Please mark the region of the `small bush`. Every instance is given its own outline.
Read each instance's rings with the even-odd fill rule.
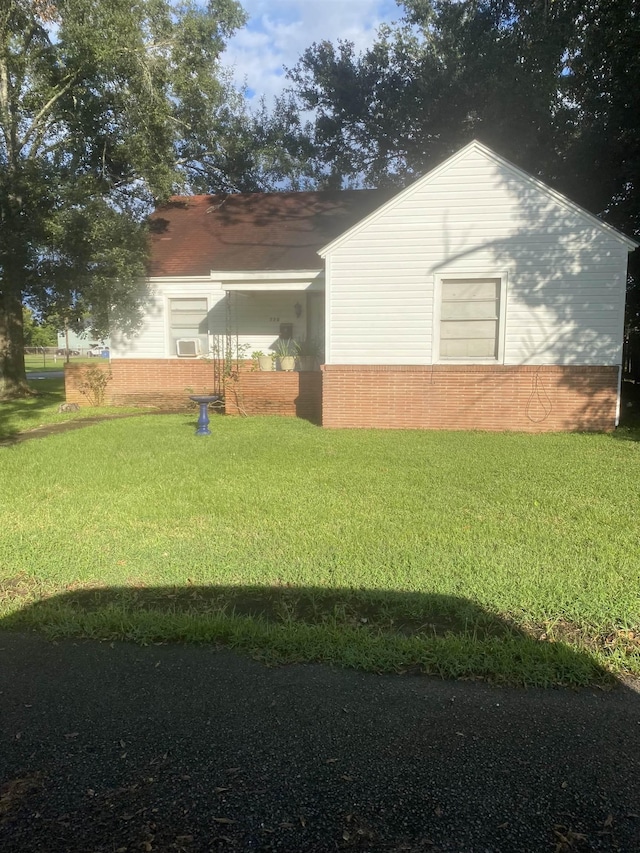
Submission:
[[[84,395],[92,406],[99,406],[103,405],[107,386],[112,377],[112,373],[110,369],[105,370],[96,363],[83,369],[80,377],[76,384],[77,389]]]

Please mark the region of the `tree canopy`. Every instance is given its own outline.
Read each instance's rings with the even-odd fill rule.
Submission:
[[[96,324],[105,326],[107,310],[113,306],[131,320],[135,315],[135,284],[144,272],[145,250],[144,214],[151,204],[182,188],[253,188],[255,177],[238,140],[248,139],[241,95],[233,90],[218,61],[227,39],[246,20],[237,0],[209,0],[205,5],[186,0],[5,0],[0,10],[0,394],[18,393],[25,388],[21,304],[25,300],[37,310],[74,320],[90,310]]]
[[[634,0],[402,0],[404,15],[399,23],[382,27],[374,44],[360,54],[347,42],[313,44],[289,73],[300,112],[312,111],[311,131],[317,179],[327,185],[401,183],[426,170],[475,137],[534,174],[540,175],[595,212],[606,212],[616,225],[638,229],[637,193],[640,163],[640,62],[637,46],[640,41],[640,4]]]
[[[400,186],[432,167],[475,137],[631,236],[640,232],[640,0],[397,0],[404,13],[398,24],[382,27],[373,46],[359,54],[350,42],[312,44],[289,73],[292,95],[301,114],[312,113],[309,131],[313,153],[312,170],[321,184],[329,186],[395,184]],[[630,323],[640,318],[640,259],[631,257],[632,278],[628,301]]]

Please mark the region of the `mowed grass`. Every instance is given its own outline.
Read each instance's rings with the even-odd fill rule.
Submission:
[[[63,356],[56,356],[49,354],[27,354],[25,357],[25,367],[27,372],[50,372],[63,370],[67,359]],[[97,361],[96,357],[78,356],[70,356],[70,363],[80,363],[88,365]]]
[[[33,380],[28,383],[34,392],[34,396],[15,400],[0,401],[0,440],[11,436],[47,425],[61,423],[71,420],[85,419],[108,414],[120,414],[135,411],[131,409],[110,407],[83,407],[77,412],[58,412],[59,406],[65,401],[64,388],[64,378]],[[63,370],[63,365],[58,363],[57,370]]]
[[[447,676],[484,677],[518,684],[581,684],[606,680],[611,673],[640,673],[640,444],[634,431],[612,435],[541,435],[383,431],[327,431],[295,419],[212,417],[212,437],[194,436],[196,413],[118,420],[0,450],[0,489],[3,516],[0,537],[0,604],[5,626],[35,625],[54,635],[96,636],[144,641],[182,640],[222,642],[272,660],[321,660],[378,671],[421,671]]]

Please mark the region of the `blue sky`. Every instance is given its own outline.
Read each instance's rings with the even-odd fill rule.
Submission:
[[[248,26],[235,36],[230,43],[224,58],[225,64],[234,66],[234,80],[240,85],[246,82],[251,97],[257,98],[264,95],[269,103],[274,95],[279,94],[287,83],[282,66],[293,66],[305,49],[315,41],[345,39],[353,41],[358,49],[366,48],[373,40],[377,29],[381,23],[399,19],[401,11],[394,0],[240,0],[250,18]]]

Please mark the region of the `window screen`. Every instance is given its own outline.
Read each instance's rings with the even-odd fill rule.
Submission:
[[[169,318],[171,345],[171,353],[176,356],[177,350],[177,341],[181,339],[200,339],[200,354],[207,355],[209,350],[208,335],[208,324],[207,319],[208,307],[206,298],[180,298],[169,300]]]
[[[498,336],[500,280],[487,278],[470,280],[460,279],[442,279],[440,333],[440,358],[445,359],[496,359],[498,355]]]

